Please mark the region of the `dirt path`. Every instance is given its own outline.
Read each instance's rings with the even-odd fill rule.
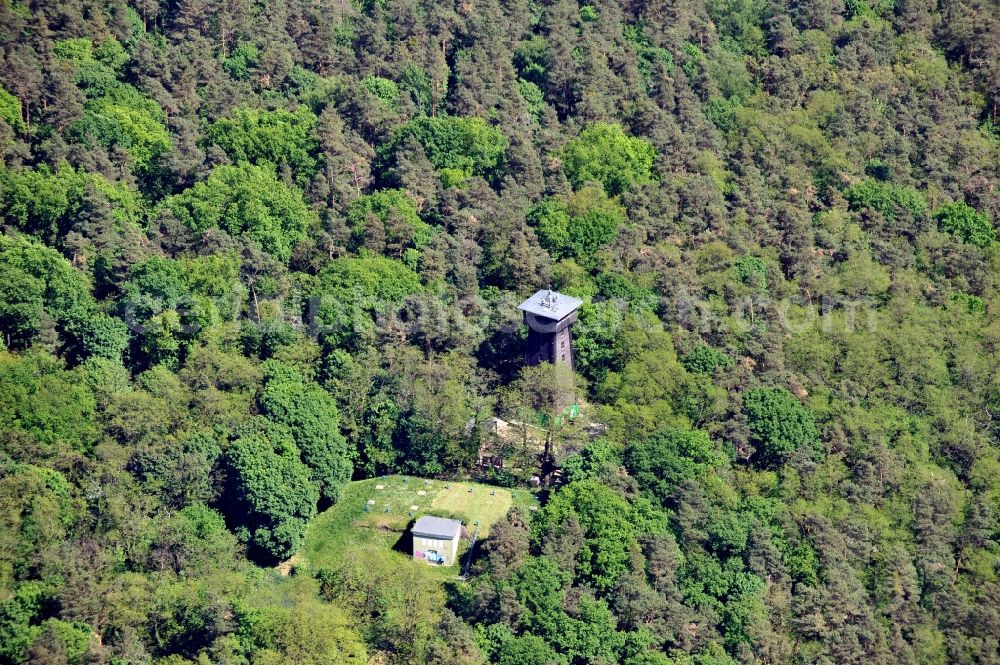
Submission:
[[[283,576],[289,576],[293,568],[298,565],[301,560],[300,554],[295,554],[287,560],[277,565],[276,570]]]

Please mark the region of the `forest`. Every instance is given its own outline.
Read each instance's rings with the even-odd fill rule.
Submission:
[[[342,663],[457,665],[968,665],[1000,662],[1000,4],[985,0],[0,0],[0,665],[304,665]],[[444,583],[440,599],[395,592],[413,573],[364,559],[321,568],[293,565],[317,517],[338,506],[351,482],[389,475],[486,483],[524,494],[541,474],[538,509],[511,508],[473,553],[469,577]],[[544,287],[584,300],[572,332],[576,366],[525,365],[520,301]],[[493,418],[530,424],[548,443],[497,437]]]

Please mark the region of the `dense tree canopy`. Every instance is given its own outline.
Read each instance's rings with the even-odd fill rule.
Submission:
[[[779,464],[785,457],[805,447],[817,448],[818,434],[813,415],[783,387],[775,388],[755,388],[744,395],[744,406],[747,411],[751,442],[757,446],[761,459],[772,464]]]
[[[245,163],[234,166],[221,166],[212,171],[208,179],[164,201],[162,209],[192,231],[201,234],[211,229],[222,229],[234,236],[244,236],[277,259],[287,261],[296,242],[302,239],[314,215],[303,201],[301,193],[278,180],[270,166],[257,166]]]
[[[430,163],[438,170],[444,185],[454,185],[473,175],[489,176],[495,173],[505,156],[507,147],[507,140],[503,133],[478,117],[435,117],[421,116],[400,127],[394,134],[391,141],[386,144],[385,153],[391,155],[412,139],[420,146]]]
[[[293,439],[291,430],[283,425],[253,421],[238,432],[228,451],[226,462],[232,477],[232,495],[226,499],[233,503],[232,514],[239,529],[245,529],[248,533],[249,543],[278,559],[287,558],[299,548],[306,523],[314,516],[319,493],[316,485],[310,481],[310,470],[300,458],[300,451]]]
[[[961,201],[944,205],[934,212],[934,217],[938,222],[941,229],[958,237],[964,242],[981,247],[986,247],[996,240],[996,231],[989,219],[986,215],[977,211],[966,203]]]
[[[567,144],[562,152],[563,166],[570,180],[576,188],[590,181],[600,182],[609,194],[617,195],[649,180],[657,153],[649,141],[627,136],[618,124],[598,123],[583,130],[579,136]]]
[[[742,665],[993,663],[1000,661],[1000,242],[1000,23],[994,3],[779,0],[661,2],[155,1],[148,0],[0,2],[0,662],[148,665],[323,663]],[[338,564],[314,566],[304,534],[352,509],[352,482],[388,473],[506,485],[537,510],[515,508],[480,537],[464,580],[406,559],[407,542],[374,518],[369,529],[390,542],[383,550],[325,552]],[[575,367],[523,367],[522,299],[546,286],[584,300],[572,330]]]
[[[280,109],[269,111],[242,107],[235,110],[232,117],[222,118],[209,127],[206,133],[208,141],[222,148],[234,162],[266,163],[278,167],[289,167],[301,182],[307,182],[317,171],[317,161],[314,155],[318,147],[315,133],[317,118],[307,107],[301,106],[293,113]]]
[[[352,470],[347,445],[339,430],[339,414],[333,398],[316,384],[306,384],[294,369],[281,365],[279,361],[269,360],[265,369],[265,383],[260,399],[261,410],[272,420],[288,427],[299,449],[303,463],[309,468],[311,480],[319,487],[322,497],[331,502],[336,500],[343,484],[351,478]]]

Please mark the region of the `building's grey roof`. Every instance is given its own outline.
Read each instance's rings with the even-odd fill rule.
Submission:
[[[457,520],[430,516],[423,516],[418,518],[412,529],[412,533],[416,535],[431,538],[447,540],[454,538],[456,534],[460,533],[461,527],[461,522]]]
[[[556,320],[560,320],[572,313],[582,304],[582,300],[550,290],[543,289],[537,292],[526,300],[519,306],[520,310],[536,315]]]

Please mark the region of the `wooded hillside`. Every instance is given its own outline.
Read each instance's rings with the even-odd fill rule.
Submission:
[[[1000,8],[988,0],[626,0],[588,4],[574,0],[105,0],[0,1],[0,663],[226,664],[425,663],[700,665],[1000,663],[1000,170]],[[299,552],[308,523],[338,500],[347,481],[394,473],[481,480],[518,489],[540,470],[536,440],[499,440],[487,425],[492,416],[532,424],[550,438],[557,477],[537,511],[514,510],[492,528],[468,581],[448,584],[446,605],[405,613],[380,579],[393,574],[361,560],[352,570],[299,570],[281,587],[271,567]],[[546,286],[585,300],[573,329],[576,372],[524,367],[520,300]],[[559,416],[568,399],[584,405],[579,420]],[[479,465],[482,449],[504,460],[503,468]]]

